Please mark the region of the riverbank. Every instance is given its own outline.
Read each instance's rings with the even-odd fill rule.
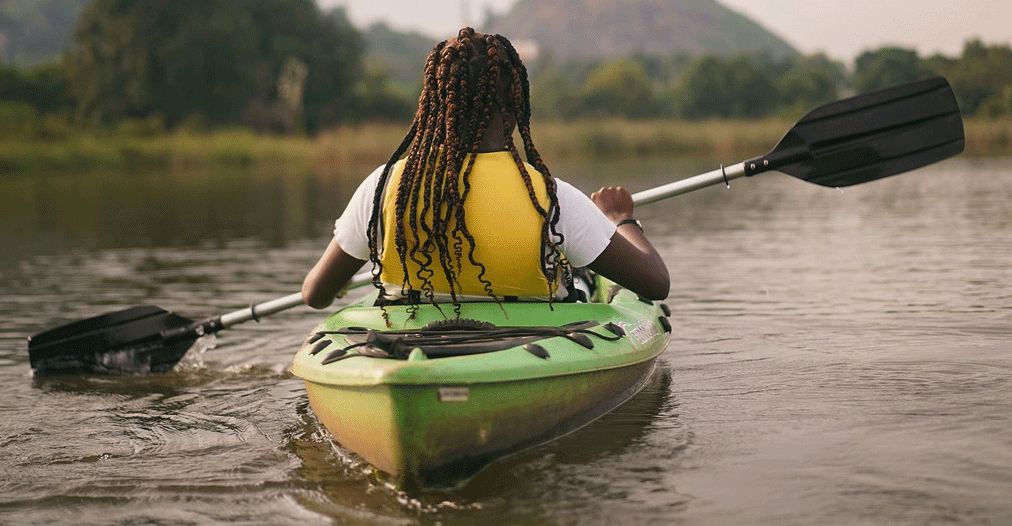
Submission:
[[[407,127],[402,124],[366,124],[329,130],[313,138],[256,134],[246,130],[223,130],[207,132],[181,132],[150,136],[87,133],[69,134],[59,138],[46,137],[28,138],[8,136],[0,140],[0,175],[61,172],[72,173],[107,170],[184,169],[191,167],[283,165],[292,170],[326,173],[340,172],[345,165],[382,164],[401,139]],[[770,119],[754,121],[662,121],[588,120],[572,122],[543,122],[534,124],[536,145],[545,158],[577,156],[611,158],[629,155],[650,156],[701,155],[733,162],[761,154],[772,148],[793,123]],[[1012,121],[966,120],[965,124],[967,143],[966,156],[1012,156]]]

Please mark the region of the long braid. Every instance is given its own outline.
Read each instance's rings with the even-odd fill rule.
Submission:
[[[471,138],[470,147],[467,153],[467,164],[461,175],[463,190],[459,200],[464,201],[471,189],[470,176],[480,148],[484,134],[492,119],[492,110],[496,105],[495,97],[496,89],[490,89],[490,79],[498,79],[498,67],[497,62],[486,57],[487,67],[479,68],[472,105],[476,110],[471,112],[467,130]],[[471,264],[479,268],[478,279],[482,284],[487,294],[498,302],[497,298],[493,291],[491,282],[485,278],[486,267],[477,261],[474,254],[477,247],[475,241],[468,231],[464,229],[462,233],[469,243],[468,260]],[[457,225],[466,225],[464,207],[459,207],[457,213]],[[487,53],[491,53],[490,37],[486,36],[485,41]]]
[[[398,148],[391,156],[385,166],[377,185],[369,225],[369,235],[370,259],[373,264],[372,282],[379,290],[381,298],[387,293],[381,279],[382,266],[377,227],[382,216],[382,205],[384,201],[384,190],[391,171],[394,165],[407,150],[409,158],[418,157],[418,134],[422,133],[432,111],[434,93],[433,89],[423,89],[419,97],[419,107],[411,127]],[[403,175],[396,190],[395,217],[403,217],[409,192],[403,192],[402,189],[410,189],[410,183]],[[395,247],[403,264],[407,248],[403,221],[395,221]],[[433,72],[436,66],[436,60],[447,42],[443,41],[437,44],[427,59],[424,74],[426,79],[434,78]],[[401,294],[407,294],[409,289],[408,274],[404,271],[404,277],[400,286]],[[384,309],[384,320],[387,314]]]
[[[558,244],[562,237],[557,228],[559,209],[555,183],[534,145],[530,135],[529,83],[526,70],[513,46],[501,35],[476,37],[472,28],[463,28],[455,39],[437,44],[427,58],[419,104],[411,128],[384,168],[377,186],[369,229],[370,259],[374,264],[373,283],[385,294],[380,277],[382,270],[379,226],[384,200],[384,189],[394,164],[404,156],[403,167],[394,198],[394,243],[403,273],[401,292],[409,304],[415,306],[422,297],[435,305],[435,261],[446,279],[456,315],[461,316],[458,296],[465,249],[468,262],[478,269],[478,279],[489,296],[498,302],[492,283],[486,279],[486,266],[475,258],[476,241],[467,226],[464,204],[471,188],[470,176],[486,131],[496,112],[502,121],[506,147],[514,160],[534,208],[543,219],[541,268],[546,280],[550,298],[555,294],[560,268],[568,275]],[[549,199],[547,210],[537,197],[530,174],[513,141],[511,122],[515,122],[522,138],[527,161],[541,173]],[[417,266],[415,284],[409,274],[408,260]],[[413,286],[420,295],[411,295]]]
[[[558,230],[560,215],[556,183],[549,170],[536,148],[531,137],[530,122],[531,111],[530,102],[530,87],[526,69],[512,44],[504,36],[496,35],[496,39],[502,44],[515,68],[514,80],[514,93],[519,92],[519,96],[514,98],[516,105],[517,127],[523,141],[528,162],[543,175],[549,200],[549,208],[542,232],[543,249],[542,267],[551,288],[558,282],[556,278],[560,269],[563,273],[563,283],[569,285],[572,281],[571,269],[565,262],[559,247],[565,238]]]
[[[406,255],[419,266],[418,277],[421,283],[421,290],[430,301],[434,303],[434,286],[431,280],[435,274],[431,269],[432,261],[430,243],[427,238],[423,245],[419,246],[419,218],[414,212],[417,208],[418,200],[425,191],[423,185],[418,184],[417,178],[423,178],[431,163],[431,151],[442,110],[439,103],[439,79],[442,68],[440,58],[448,43],[444,42],[431,53],[428,63],[432,66],[426,69],[425,85],[428,97],[423,123],[421,140],[414,143],[413,149],[407,160],[401,179],[402,186],[398,190],[398,200],[403,199],[403,206],[398,206],[395,217],[403,218],[406,209],[413,212],[409,216],[409,224],[414,235],[414,242],[409,255],[407,251],[407,245],[403,228],[398,234],[398,250],[403,269],[405,287],[410,279],[406,265]],[[431,234],[431,229],[423,222],[421,226],[427,234]]]
[[[426,235],[422,247],[431,250],[434,243],[438,260],[450,287],[449,291],[453,304],[457,306],[456,295],[457,278],[450,259],[447,240],[445,236],[446,224],[443,208],[453,204],[444,199],[447,181],[455,178],[446,176],[448,169],[447,154],[456,149],[450,127],[453,122],[457,86],[454,86],[453,75],[460,71],[456,64],[460,55],[461,47],[458,42],[453,46],[449,47],[441,62],[438,77],[438,100],[442,103],[434,128],[433,142],[443,147],[431,149],[432,166],[423,167],[421,185],[426,198],[422,200],[422,209],[417,212],[417,203],[413,203],[413,207],[410,213],[425,218],[431,213],[432,217],[431,226],[422,221],[422,227]],[[427,290],[431,301],[433,291]],[[419,234],[416,229],[416,246]]]
[[[482,51],[472,42],[468,42],[469,57],[465,63],[468,67],[461,74],[459,80],[462,91],[473,93],[472,98],[460,97],[458,103],[461,107],[460,115],[468,118],[456,120],[457,140],[453,146],[463,145],[467,148],[456,148],[454,166],[454,173],[460,173],[459,184],[456,179],[448,188],[451,200],[461,204],[450,211],[454,213],[453,244],[453,256],[459,270],[463,263],[464,242],[468,243],[467,258],[469,263],[479,269],[477,278],[488,296],[499,302],[491,283],[485,276],[487,268],[474,257],[477,243],[467,227],[466,211],[463,205],[471,188],[470,176],[486,130],[490,122],[494,103],[492,97],[496,90],[489,86],[497,77],[494,71],[496,61],[490,61],[487,55],[488,51]],[[488,37],[484,37],[482,41],[487,47]]]

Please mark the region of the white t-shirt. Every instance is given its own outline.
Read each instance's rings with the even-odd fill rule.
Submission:
[[[572,266],[580,268],[591,263],[605,250],[617,228],[592,201],[589,197],[571,185],[559,179],[555,179],[560,212],[557,228],[563,237],[560,249]],[[334,237],[344,252],[357,259],[368,261],[370,254],[367,235],[368,225],[372,213],[375,188],[385,166],[380,166],[367,177],[356,190],[342,215],[335,223]]]

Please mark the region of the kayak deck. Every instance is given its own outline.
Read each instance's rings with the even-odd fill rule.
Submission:
[[[498,457],[550,440],[576,429],[610,411],[640,390],[649,378],[670,334],[666,308],[599,278],[597,300],[587,303],[510,303],[470,303],[462,305],[460,317],[477,322],[448,323],[434,306],[420,306],[412,317],[406,307],[384,307],[391,329],[373,304],[374,294],[334,314],[321,324],[294,358],[292,372],[305,380],[309,401],[317,416],[337,441],[404,486],[444,485],[468,477]]]

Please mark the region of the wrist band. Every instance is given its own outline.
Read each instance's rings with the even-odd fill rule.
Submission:
[[[635,224],[640,230],[642,233],[643,229],[642,224],[636,219],[632,218],[628,218],[618,221],[616,224],[617,227],[627,224]]]

